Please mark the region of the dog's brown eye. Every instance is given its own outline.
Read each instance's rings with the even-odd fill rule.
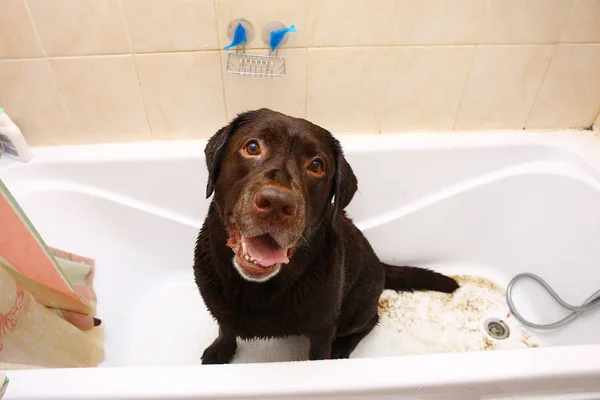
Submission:
[[[252,140],[248,142],[247,142],[244,148],[245,151],[248,155],[255,156],[259,155],[261,153],[261,149],[259,144],[256,140]]]
[[[321,174],[323,171],[323,162],[319,159],[315,159],[309,164],[308,168],[312,173],[317,174]]]

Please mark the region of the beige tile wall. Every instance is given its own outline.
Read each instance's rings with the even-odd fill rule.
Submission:
[[[0,0],[0,103],[20,126],[31,144],[43,145],[208,137],[235,114],[251,108],[268,107],[312,120],[335,132],[378,133],[429,130],[554,129],[591,126],[600,112],[600,0],[144,0]],[[275,19],[297,27],[282,52],[287,61],[287,76],[275,79],[234,76],[225,71],[227,53],[219,50],[228,43],[226,27],[234,18],[246,18],[254,24],[257,36],[249,46],[254,52],[266,53],[260,35],[264,25]]]

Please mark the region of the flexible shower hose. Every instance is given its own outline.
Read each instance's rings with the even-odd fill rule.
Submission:
[[[538,276],[531,273],[521,273],[513,278],[508,285],[507,290],[507,302],[510,310],[515,317],[523,324],[531,328],[539,330],[552,330],[563,326],[580,316],[584,313],[600,306],[600,289],[585,300],[581,306],[574,306],[567,303],[550,287],[548,283]],[[537,324],[529,321],[519,314],[514,305],[512,297],[512,290],[515,283],[524,278],[529,278],[535,280],[564,308],[572,312],[564,318],[556,322],[547,324]]]

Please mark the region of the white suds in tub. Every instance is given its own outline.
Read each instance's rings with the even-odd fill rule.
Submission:
[[[351,358],[399,356],[413,354],[437,353],[539,347],[530,332],[521,326],[513,316],[509,316],[503,289],[491,281],[477,276],[459,275],[454,277],[462,287],[451,295],[433,292],[398,293],[387,290],[382,294],[379,305],[380,323],[359,345],[353,353]],[[205,308],[196,288],[189,287],[166,290],[163,295],[154,297],[155,305],[152,312],[142,317],[144,326],[154,326],[151,336],[148,331],[138,336],[138,347],[135,351],[136,364],[153,364],[164,365],[199,364],[202,351],[216,337],[217,328],[208,313],[197,313]],[[308,339],[294,337],[285,339],[267,340],[239,341],[234,363],[264,362],[306,360],[308,352]],[[503,340],[494,340],[484,330],[484,322],[489,318],[499,318],[509,326],[510,336]],[[152,321],[156,315],[161,315],[161,321]],[[153,346],[154,350],[149,352],[147,346]],[[182,304],[186,304],[185,311],[180,309]],[[172,312],[178,309],[182,312]]]
[[[399,293],[387,290],[383,294],[379,303],[380,322],[378,327],[361,343],[354,353],[352,357],[368,357],[388,355],[399,355],[505,349],[539,347],[532,339],[531,333],[519,324],[509,313],[505,298],[505,292],[501,287],[489,280],[475,276],[459,275],[454,277],[462,287],[451,295],[433,292]],[[504,321],[510,328],[510,336],[503,340],[494,340],[484,330],[484,322],[489,318],[497,318]]]

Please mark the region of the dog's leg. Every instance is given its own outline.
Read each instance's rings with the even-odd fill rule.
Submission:
[[[332,342],[335,336],[336,326],[334,325],[319,331],[307,335],[309,339],[310,343],[309,352],[309,360],[322,360],[331,358],[331,352]]]
[[[332,345],[331,356],[332,359],[343,359],[348,358],[362,339],[367,336],[376,325],[379,319],[377,313],[367,324],[362,330],[348,335],[335,338]]]
[[[218,336],[209,347],[206,348],[202,356],[202,364],[226,364],[230,362],[235,354],[237,347],[236,336],[232,333],[220,327]]]

